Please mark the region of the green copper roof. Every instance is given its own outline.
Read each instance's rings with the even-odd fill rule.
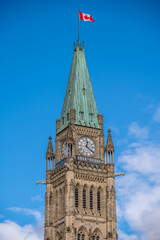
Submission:
[[[100,128],[97,117],[98,112],[91,83],[87,66],[84,52],[84,48],[81,48],[79,44],[77,47],[74,47],[74,51],[71,69],[68,82],[67,89],[63,106],[62,113],[61,112],[60,126],[58,132],[62,131],[64,129],[68,126],[70,110],[75,108],[76,112],[76,117],[75,124],[78,125],[101,129]]]

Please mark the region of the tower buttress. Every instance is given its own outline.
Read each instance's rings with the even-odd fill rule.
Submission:
[[[107,218],[108,236],[107,240],[116,240],[118,239],[117,228],[116,209],[116,200],[115,183],[114,164],[114,147],[111,135],[111,131],[112,130],[108,129],[108,133],[106,146],[105,148],[106,158],[106,162],[108,170],[108,174],[106,191],[107,197]]]
[[[53,210],[54,212],[53,203],[53,191],[51,178],[53,169],[54,169],[54,161],[55,155],[53,150],[52,141],[51,141],[52,139],[50,135],[49,139],[48,146],[46,154],[46,186],[45,203],[45,228],[44,239],[47,240],[52,240],[54,239],[49,236],[53,236],[53,228],[52,230],[53,222]]]

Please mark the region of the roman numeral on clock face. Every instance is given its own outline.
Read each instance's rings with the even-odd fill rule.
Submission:
[[[78,141],[78,149],[80,153],[84,156],[88,156],[89,157],[94,155],[96,150],[96,147],[94,142],[91,138],[87,137],[81,137]]]

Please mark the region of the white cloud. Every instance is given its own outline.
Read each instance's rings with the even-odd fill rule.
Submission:
[[[142,239],[157,240],[159,240],[160,238],[160,230],[159,226],[160,220],[160,206],[158,207],[149,211],[144,212],[144,214],[142,216],[141,228],[144,229],[142,237]]]
[[[130,134],[128,135],[131,135],[138,139],[144,139],[148,138],[148,128],[146,127],[140,127],[138,123],[136,122],[134,122],[130,124],[128,133]]]
[[[160,145],[155,145],[151,143],[146,145],[143,144],[143,145],[139,143],[140,144],[134,144],[129,146],[129,147],[126,151],[122,152],[121,156],[119,158],[119,162],[124,166],[127,171],[142,173],[143,174],[153,174],[160,173]]]
[[[7,220],[6,222],[0,223],[0,239],[5,240],[42,240],[43,238],[43,236],[40,236],[38,230],[31,225],[27,225],[21,226],[16,223],[12,221]]]
[[[116,181],[117,189],[118,205],[120,210],[120,217],[118,220],[119,223],[126,221],[132,231],[139,237],[134,239],[147,240],[159,240],[160,232],[159,224],[160,220],[160,155],[160,145],[151,143],[143,143],[137,142],[128,146],[128,149],[122,153],[118,160],[119,164],[121,164],[123,168],[126,173],[125,177],[117,178]],[[132,238],[127,236],[122,232],[120,232],[120,239],[124,240],[127,239],[132,239]],[[133,236],[133,240],[135,236]]]
[[[160,187],[149,187],[149,185],[147,190],[147,188],[143,189],[140,189],[130,196],[129,199],[128,203],[126,203],[125,210],[126,217],[129,221],[133,228],[135,228],[141,230],[145,217],[146,214],[155,210],[156,209],[160,211]]]
[[[157,109],[153,116],[153,120],[156,122],[160,123],[160,107],[158,108]]]
[[[38,211],[33,210],[24,208],[12,207],[13,208],[8,208],[8,210],[15,212],[20,212],[25,215],[30,215],[34,216],[37,221],[37,222],[42,221],[42,216],[40,212]]]
[[[120,230],[118,230],[118,239],[121,240],[138,240],[138,237],[135,235],[128,235]]]
[[[15,208],[9,208],[9,210],[15,212],[19,212],[25,215],[31,215],[35,217],[36,221],[36,225],[27,224],[23,226],[22,226],[17,223],[10,220],[5,220],[4,222],[0,223],[0,239],[5,240],[42,240],[43,238],[43,218],[40,212],[31,210],[32,209],[21,208],[17,208],[13,207]]]

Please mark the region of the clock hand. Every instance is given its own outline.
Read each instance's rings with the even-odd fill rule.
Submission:
[[[93,153],[95,152],[87,146],[89,145],[86,145],[87,148]]]

